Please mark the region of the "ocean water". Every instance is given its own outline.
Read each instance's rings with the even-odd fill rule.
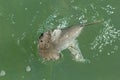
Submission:
[[[9,0],[11,1],[5,0],[0,0],[0,80],[120,80],[120,24],[120,18],[119,20],[120,12],[120,1],[118,0],[62,0]],[[38,52],[38,38],[40,34],[46,31],[57,28],[64,28],[70,26],[70,25],[87,23],[91,22],[101,20],[103,21],[101,23],[84,28],[84,29],[78,38],[78,42],[83,55],[85,58],[90,60],[90,63],[84,63],[76,62],[72,59],[69,51],[67,50],[62,51],[64,57],[57,61],[43,62]]]

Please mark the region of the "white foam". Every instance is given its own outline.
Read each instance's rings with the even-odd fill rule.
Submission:
[[[83,20],[85,17],[84,13],[83,16],[82,14],[79,18],[79,20]]]
[[[22,76],[23,80],[25,77],[26,76]]]
[[[17,39],[17,44],[20,45],[20,39]]]
[[[74,8],[72,9],[78,10],[80,8],[76,6],[71,6]]]
[[[104,10],[105,10],[108,15],[110,15],[114,14],[114,9],[116,9],[112,6],[108,4],[109,5],[104,6],[106,7],[100,7]]]
[[[0,77],[7,75],[5,74],[7,73],[3,70],[1,70],[0,73]]]
[[[109,47],[110,51],[107,51],[108,55],[107,53],[108,56],[110,52],[112,55],[114,53],[116,53],[114,52],[118,50],[118,45],[115,45],[114,43],[119,40],[120,36],[120,30],[116,29],[112,23],[112,25],[110,24],[111,20],[108,20],[104,22],[104,26],[105,26],[100,32],[100,33],[91,44],[91,50],[95,50],[101,53],[102,51],[106,51],[105,48],[107,48],[109,45],[110,49]]]
[[[28,10],[28,8],[25,8],[25,10]]]
[[[14,33],[10,36],[14,37],[16,35]]]
[[[33,44],[36,44],[37,42],[38,41],[33,41]]]
[[[92,4],[90,4],[90,7],[94,10],[97,8]]]
[[[40,2],[40,6],[42,3],[43,2]]]
[[[68,23],[66,18],[63,18],[59,20],[60,24],[56,27],[59,29],[62,29],[66,27],[67,27]]]
[[[42,80],[46,80],[44,77]]]
[[[10,16],[11,23],[13,24],[17,23],[15,21],[15,15],[12,13]]]
[[[69,1],[72,3],[74,3],[74,0]]]
[[[26,66],[26,72],[30,72],[31,71],[31,67],[29,66],[30,65]]]

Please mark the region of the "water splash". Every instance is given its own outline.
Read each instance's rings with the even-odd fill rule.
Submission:
[[[110,20],[104,21],[104,26],[105,26],[100,32],[100,36],[99,34],[91,44],[91,50],[95,50],[99,52],[99,53],[103,53],[101,52],[106,51],[107,52],[107,56],[108,55],[116,53],[114,52],[118,50],[118,45],[115,45],[115,42],[119,40],[120,40],[120,30],[116,29],[113,24],[110,24],[111,20],[112,19],[108,19]],[[109,47],[109,49],[110,51],[105,50]]]
[[[79,19],[80,24],[84,24],[87,23],[87,19],[86,21],[85,16],[84,14],[80,16]]]
[[[51,29],[54,27],[54,23],[52,23],[56,21],[55,20],[59,13],[58,13],[56,9],[49,17],[48,15],[48,18],[44,21],[42,25],[40,25],[38,30],[37,33],[38,34],[42,32],[44,32],[44,30]]]
[[[63,19],[59,19],[59,26],[58,24],[57,28],[62,29],[66,27],[67,27],[68,23],[68,21],[67,23],[68,18],[61,18]]]
[[[38,34],[45,31],[46,29],[46,31],[51,30],[57,27],[58,28],[65,28],[68,24],[69,19],[70,21],[70,17],[66,16],[68,17],[60,18],[58,18],[59,14],[59,13],[56,9],[52,14],[48,16],[48,18],[44,21],[42,25],[40,25],[40,27],[37,32]],[[59,25],[56,25],[57,22]]]
[[[110,15],[114,14],[115,7],[114,9],[114,7],[110,5],[106,5],[105,7],[100,7],[104,10],[105,10],[108,15]]]

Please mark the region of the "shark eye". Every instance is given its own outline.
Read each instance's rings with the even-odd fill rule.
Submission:
[[[39,41],[42,42],[43,42],[43,40]]]

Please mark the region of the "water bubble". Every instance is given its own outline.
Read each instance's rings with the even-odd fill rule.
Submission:
[[[25,8],[25,10],[28,10],[28,8]]]
[[[34,41],[33,44],[36,44],[37,42],[38,41]]]
[[[75,16],[73,15],[69,16],[72,18]]]
[[[74,8],[72,9],[78,10],[80,8],[76,6],[71,6]]]
[[[15,21],[15,15],[12,13],[10,16],[11,23],[13,24],[17,23]]]
[[[20,40],[18,38],[17,43],[19,46],[20,44]]]
[[[32,24],[31,22],[30,26],[34,25]]]
[[[57,16],[57,14],[55,14],[54,13],[53,18],[56,18]]]
[[[63,18],[59,20],[59,24],[60,23],[57,27],[59,29],[65,28],[68,24],[67,20],[65,19],[67,18]]]
[[[111,9],[115,9],[115,8],[108,4],[109,5],[105,6]]]
[[[69,1],[72,3],[75,1],[73,0]]]
[[[98,54],[95,55],[98,56]]]
[[[12,24],[15,24],[17,22],[12,21]]]
[[[40,2],[40,6],[42,3],[43,2]]]
[[[110,55],[110,53],[107,53],[107,55]]]
[[[43,23],[44,24],[40,25],[40,27],[37,32],[38,33],[45,31],[43,30],[53,29],[54,25],[54,22],[57,22],[56,17],[58,17],[59,14],[57,10],[53,10],[55,11],[50,15],[48,17]],[[43,27],[46,26],[48,27]]]
[[[118,50],[118,46],[115,45],[114,48],[114,50]]]
[[[26,72],[30,72],[31,71],[31,67],[29,66],[30,65],[26,66]]]
[[[114,54],[115,52],[116,51],[111,51],[110,54]]]
[[[7,75],[5,74],[7,73],[3,70],[1,70],[0,73],[0,77]]]
[[[85,15],[81,15],[79,18],[79,20],[83,20],[85,17]]]
[[[16,35],[14,34],[10,35],[13,37]]]
[[[114,52],[118,50],[118,45],[113,46],[116,41],[118,41],[120,32],[119,31],[119,30],[115,28],[113,24],[111,26],[110,24],[111,20],[110,19],[106,21],[105,20],[104,25],[105,27],[101,30],[99,35],[97,35],[97,36],[93,42],[91,44],[91,50],[96,50],[101,53],[103,51],[107,51],[108,54],[106,55],[109,55],[109,52],[111,54],[116,53]],[[104,49],[107,49],[108,45],[110,50],[111,49],[113,51],[110,52],[106,50]]]
[[[97,8],[92,4],[90,4],[90,7],[94,10]]]
[[[37,15],[40,11],[36,11]]]
[[[44,77],[42,80],[46,80]]]
[[[100,49],[99,52],[102,52],[102,49]]]
[[[25,77],[26,76],[22,76],[23,80]]]
[[[104,6],[106,7],[101,7],[102,9],[106,11],[108,15],[114,14],[114,11],[113,11],[115,8],[108,4],[109,5]]]

